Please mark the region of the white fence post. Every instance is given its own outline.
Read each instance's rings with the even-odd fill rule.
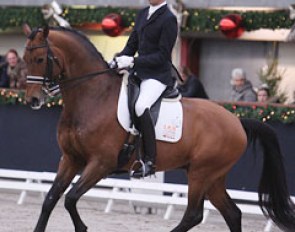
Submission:
[[[26,190],[22,190],[22,191],[18,200],[17,203],[19,205],[23,204],[24,201],[26,196],[27,196],[27,191]],[[32,183],[32,179],[26,179],[26,182],[24,183]]]

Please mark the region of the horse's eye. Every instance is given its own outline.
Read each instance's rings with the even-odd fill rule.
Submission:
[[[38,58],[36,62],[39,64],[43,62],[44,60],[44,58]]]

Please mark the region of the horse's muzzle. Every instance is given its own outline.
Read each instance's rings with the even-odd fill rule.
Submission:
[[[31,108],[34,110],[39,110],[42,106],[44,104],[44,100],[34,97],[32,97],[30,103]]]

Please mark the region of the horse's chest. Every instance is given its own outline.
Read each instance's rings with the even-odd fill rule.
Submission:
[[[73,153],[73,152],[78,153],[76,152],[80,153],[83,148],[83,139],[84,141],[87,133],[82,128],[78,127],[70,127],[60,130],[59,135],[59,142],[65,151]]]

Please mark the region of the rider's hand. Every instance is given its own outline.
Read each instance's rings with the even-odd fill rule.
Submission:
[[[112,59],[112,60],[108,62],[109,67],[112,69],[117,68],[117,63],[115,59],[116,58]]]
[[[122,56],[116,57],[115,59],[117,63],[119,69],[128,68],[132,68],[134,65],[134,57],[124,55]]]

